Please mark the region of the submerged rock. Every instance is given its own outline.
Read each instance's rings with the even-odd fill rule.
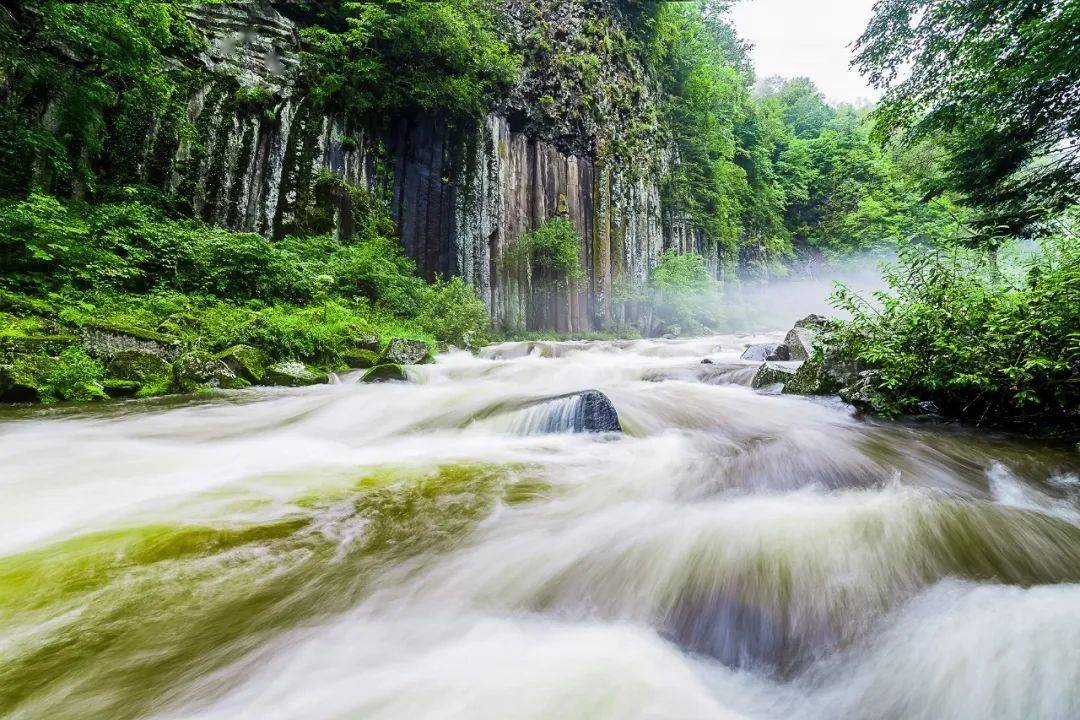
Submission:
[[[290,387],[298,387],[316,385],[326,381],[327,376],[316,372],[301,362],[297,361],[277,362],[267,368],[265,376],[267,382],[272,385]]]
[[[362,376],[358,382],[365,383],[392,382],[404,382],[408,380],[408,376],[400,365],[395,363],[381,363],[370,369]]]
[[[261,351],[248,345],[240,344],[229,348],[215,356],[227,365],[234,374],[256,384],[261,383],[265,380],[267,371],[265,357]]]
[[[776,362],[764,362],[761,366],[760,366],[751,383],[751,385],[754,389],[758,389],[774,385],[788,383],[796,374],[797,368],[792,365],[782,365]]]
[[[194,392],[202,388],[236,389],[248,386],[248,382],[236,376],[225,363],[206,352],[194,351],[182,355],[172,366],[174,388],[179,392],[186,393]]]
[[[400,365],[415,365],[433,362],[431,355],[432,350],[430,345],[424,341],[398,338],[393,338],[383,351],[379,358],[379,364],[388,363]]]

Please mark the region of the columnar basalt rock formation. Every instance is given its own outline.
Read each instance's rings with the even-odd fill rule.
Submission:
[[[474,128],[455,126],[432,114],[404,117],[375,133],[365,121],[342,112],[328,114],[294,87],[294,72],[299,64],[299,41],[294,24],[267,4],[235,2],[200,7],[191,11],[211,39],[186,111],[198,137],[181,139],[153,127],[138,172],[140,180],[161,186],[190,202],[193,210],[206,220],[228,228],[278,237],[300,230],[347,232],[347,198],[321,188],[334,182],[363,188],[388,201],[404,247],[426,277],[460,275],[478,289],[498,326],[573,331],[603,328],[625,320],[615,301],[618,288],[642,287],[656,258],[669,246],[704,253],[715,269],[720,263],[688,221],[664,212],[658,180],[672,153],[662,148],[652,152],[645,167],[631,167],[596,149],[598,128],[571,124],[547,138],[540,137],[537,120],[521,112],[527,93],[519,91]],[[580,256],[583,279],[572,288],[541,296],[531,290],[530,279],[502,262],[508,245],[523,232],[561,214],[570,218],[582,237]]]

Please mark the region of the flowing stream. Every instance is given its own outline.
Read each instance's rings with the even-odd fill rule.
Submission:
[[[434,366],[411,369],[414,383],[371,386],[351,382],[298,390],[252,390],[191,399],[3,411],[0,420],[0,717],[21,718],[469,720],[614,719],[1080,719],[1080,483],[1077,450],[938,424],[887,423],[858,418],[837,400],[797,398],[750,390],[755,365],[737,360],[744,343],[777,339],[764,335],[669,341],[510,344],[441,356]],[[543,400],[597,388],[613,401],[625,433],[574,434],[574,399]]]

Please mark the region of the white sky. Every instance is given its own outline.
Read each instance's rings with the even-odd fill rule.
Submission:
[[[857,103],[861,100],[876,100],[879,96],[856,71],[850,68],[851,45],[862,33],[869,21],[874,0],[741,0],[731,9],[731,16],[739,36],[755,45],[752,54],[758,78],[778,75],[789,77],[809,77],[830,100]]]

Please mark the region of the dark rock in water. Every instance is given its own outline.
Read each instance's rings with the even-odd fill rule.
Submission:
[[[920,415],[925,416],[941,416],[941,409],[934,401],[920,401],[917,406]]]
[[[873,407],[872,393],[874,382],[879,372],[872,370],[860,372],[856,381],[840,389],[838,393],[842,400],[860,409],[867,410]]]
[[[784,392],[790,394],[813,395],[826,395],[838,393],[842,388],[855,385],[859,380],[860,373],[866,370],[865,364],[857,358],[850,357],[837,348],[827,345],[823,349],[820,357],[814,357],[804,363],[799,369],[794,378],[785,385]]]
[[[368,369],[373,367],[379,362],[379,354],[374,351],[366,349],[359,349],[345,352],[343,360],[350,368],[357,369]]]
[[[393,338],[382,352],[378,364],[389,363],[400,365],[414,365],[432,363],[431,348],[428,343],[422,341],[399,338]]]
[[[324,383],[328,377],[324,374],[317,373],[300,361],[287,361],[273,364],[266,369],[266,381],[272,385],[288,387],[298,387],[314,385]]]
[[[232,389],[246,387],[249,383],[235,375],[225,363],[206,352],[194,351],[182,355],[172,366],[173,381],[176,391],[183,393],[194,392],[202,388],[211,388]]]
[[[791,360],[789,348],[783,344],[776,345],[776,350],[765,359],[769,361],[776,361],[785,362]]]
[[[701,364],[706,365],[713,365],[714,361],[708,358],[706,358],[701,361]]]
[[[751,361],[760,362],[769,360],[778,361],[784,361],[789,359],[789,353],[786,346],[779,344],[752,344],[747,347],[739,359]]]
[[[121,381],[132,381],[142,384],[165,382],[170,378],[172,367],[160,354],[142,349],[119,350],[108,364],[107,371],[109,378]]]
[[[364,383],[393,382],[403,382],[408,381],[408,377],[404,370],[399,364],[393,363],[382,363],[370,369],[360,378],[359,382]]]
[[[621,432],[622,428],[617,412],[613,404],[607,396],[597,390],[591,390],[579,394],[579,409],[574,419],[573,432],[582,433],[594,433]]]
[[[607,396],[597,390],[589,390],[542,400],[525,409],[516,429],[526,434],[573,433],[604,433],[623,432],[616,408]]]
[[[782,365],[775,362],[765,362],[760,366],[751,383],[751,385],[754,389],[758,389],[778,384],[784,384],[790,381],[797,374],[797,367],[789,365]]]
[[[267,372],[264,355],[261,351],[248,345],[241,344],[229,348],[215,356],[226,364],[234,374],[256,384],[264,382]]]

